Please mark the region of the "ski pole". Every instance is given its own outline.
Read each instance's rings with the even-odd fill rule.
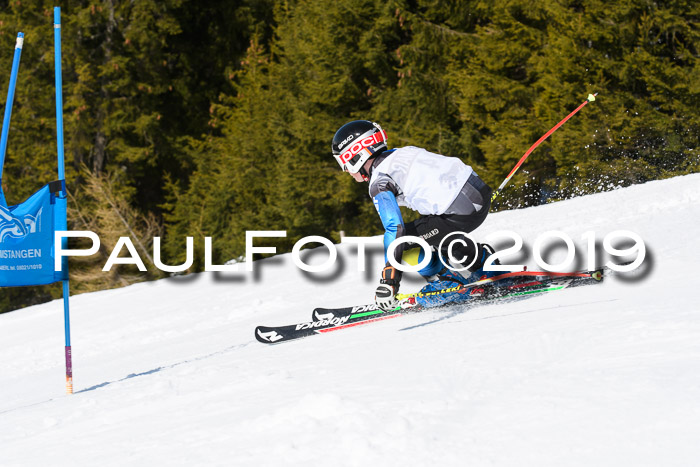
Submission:
[[[562,125],[570,118],[580,110],[587,104],[594,101],[598,93],[593,94],[589,94],[586,100],[578,107],[552,128],[531,146],[521,158],[502,183],[493,193],[490,201],[493,202],[500,192],[505,186],[532,151]]]

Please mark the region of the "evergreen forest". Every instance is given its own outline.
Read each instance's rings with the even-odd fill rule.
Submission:
[[[498,199],[491,210],[513,209],[700,171],[700,2],[689,0],[551,0],[129,0],[62,0],[63,86],[69,230],[94,230],[103,242],[98,255],[71,259],[71,289],[74,294],[165,277],[153,264],[153,237],[162,238],[162,262],[177,265],[185,260],[185,237],[194,237],[195,261],[189,273],[203,270],[205,237],[211,237],[215,265],[244,255],[246,230],[285,230],[288,236],[269,243],[286,252],[301,237],[316,234],[339,242],[340,232],[353,236],[378,235],[384,230],[363,185],[341,172],[331,154],[331,138],[344,122],[363,118],[381,123],[392,147],[413,145],[464,160],[495,189],[531,144],[593,93],[599,96],[537,148]],[[1,188],[10,205],[20,203],[44,184],[56,179],[56,137],[53,48],[53,3],[42,0],[0,0],[0,99],[4,108],[17,31],[25,34]],[[0,289],[0,313],[60,297],[60,283],[49,286]],[[101,271],[120,236],[129,236],[149,269],[145,273],[128,264]]]

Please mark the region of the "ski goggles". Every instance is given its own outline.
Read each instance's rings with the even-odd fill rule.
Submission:
[[[334,157],[344,171],[352,173],[357,173],[369,157],[375,152],[371,147],[386,142],[386,136],[384,130],[380,130],[373,133],[368,132],[361,136],[345,150],[339,154],[333,154]]]

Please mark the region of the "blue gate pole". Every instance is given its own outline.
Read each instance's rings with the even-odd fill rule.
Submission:
[[[7,97],[2,128],[2,134],[0,140],[0,181],[2,178],[2,174],[6,152],[10,123],[17,77],[24,37],[24,33],[18,32],[11,72],[11,76],[8,88]],[[1,188],[0,190],[0,202],[6,205]]]
[[[56,226],[57,231],[67,231],[67,200],[65,182],[64,150],[63,131],[62,98],[61,42],[61,32],[60,7],[54,7],[54,32],[55,54],[55,80],[57,135],[58,163],[58,179],[63,181],[64,193],[56,199],[58,214]],[[67,261],[64,257],[62,267],[65,277],[62,282],[63,287],[65,337],[66,384],[67,394],[73,394],[72,359],[70,332],[69,293],[68,266]],[[62,238],[62,248],[67,249],[67,238]]]

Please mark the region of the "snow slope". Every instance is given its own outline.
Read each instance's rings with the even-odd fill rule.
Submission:
[[[364,303],[371,299],[381,259],[377,252],[368,259],[368,273],[358,273],[355,246],[339,246],[343,265],[335,275],[317,281],[294,267],[288,254],[256,262],[256,274],[200,274],[77,296],[71,299],[75,395],[64,396],[63,328],[62,305],[59,301],[0,315],[0,466],[91,465],[290,465],[691,466],[700,463],[700,314],[697,274],[700,221],[700,173],[534,208],[491,215],[478,233],[482,236],[505,228],[519,232],[529,247],[544,230],[562,230],[578,240],[583,232],[594,229],[599,240],[612,230],[630,229],[644,238],[648,251],[643,273],[628,281],[609,277],[603,284],[561,291],[513,303],[424,313],[269,347],[254,341],[253,326],[308,321],[313,307]],[[321,249],[311,251],[312,260],[323,261],[327,254]],[[521,258],[534,270],[532,254]],[[421,282],[412,280],[405,288],[417,289]]]

